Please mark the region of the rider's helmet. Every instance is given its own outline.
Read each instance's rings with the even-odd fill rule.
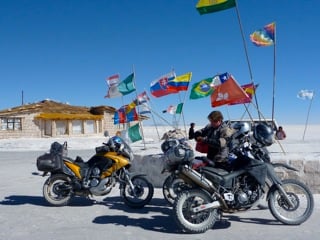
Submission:
[[[271,146],[274,140],[274,136],[272,128],[266,124],[260,123],[256,125],[254,129],[254,138],[260,143],[266,146]]]
[[[233,137],[237,139],[242,137],[246,135],[250,132],[251,128],[249,123],[247,122],[238,122],[234,124],[233,128],[237,130],[234,134]]]
[[[112,138],[113,144],[114,144],[117,150],[119,150],[120,147],[122,143],[122,139],[120,137],[116,136],[115,136],[113,137]]]

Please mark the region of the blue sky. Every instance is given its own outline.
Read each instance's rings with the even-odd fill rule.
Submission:
[[[210,14],[200,15],[195,8],[197,0],[163,0],[159,1],[141,0],[137,1],[119,0],[0,0],[0,109],[22,105],[22,92],[26,104],[48,99],[80,106],[94,106],[107,105],[117,108],[132,101],[136,94],[110,99],[104,98],[107,91],[106,78],[118,72],[122,80],[134,71],[137,93],[146,90],[151,99],[151,105],[155,113],[153,120],[158,124],[164,123],[164,119],[171,123],[174,116],[161,112],[170,105],[175,105],[185,98],[184,112],[180,117],[180,125],[195,122],[197,127],[207,123],[207,114],[213,110],[209,97],[196,100],[189,100],[191,84],[219,73],[230,72],[240,84],[250,83],[251,79],[243,41],[235,8]],[[306,124],[310,101],[297,98],[298,92],[303,89],[314,90],[315,96],[312,102],[308,124],[320,124],[320,99],[318,95],[320,70],[319,61],[319,14],[320,2],[316,0],[303,1],[295,0],[271,0],[265,1],[237,0],[250,65],[254,82],[259,85],[257,92],[258,107],[264,117],[272,118],[272,110],[274,55],[273,47],[256,47],[249,41],[249,35],[269,23],[276,21],[276,52],[274,116],[279,124]],[[190,71],[193,75],[188,91],[157,98],[150,96],[150,83],[173,68],[178,76]],[[245,112],[243,104],[214,108],[223,112],[227,120],[241,118]],[[257,112],[253,106],[249,106],[250,113],[256,118]]]

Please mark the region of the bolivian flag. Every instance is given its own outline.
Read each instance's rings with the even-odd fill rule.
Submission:
[[[236,3],[235,4],[235,0],[199,0],[199,1],[196,6],[196,7],[198,11],[201,15],[211,13],[220,11],[235,7]]]

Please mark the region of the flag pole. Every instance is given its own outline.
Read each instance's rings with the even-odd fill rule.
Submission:
[[[252,70],[251,67],[248,54],[246,43],[243,30],[238,7],[237,1],[235,0],[235,6],[238,20],[241,33],[244,47],[246,58],[248,66],[251,82],[255,85],[253,78]],[[256,94],[254,94],[254,96],[256,104],[258,115],[260,120],[260,113],[259,109],[258,102]]]
[[[154,116],[150,108],[148,109],[150,110],[153,122],[156,129],[157,135],[160,142],[161,139],[159,133],[159,131],[156,123],[155,120]]]
[[[275,23],[274,34],[274,56],[273,73],[273,88],[272,105],[272,123],[274,120],[274,114],[275,92],[276,75],[276,25]]]
[[[188,89],[189,91],[189,87],[192,77],[192,72],[190,78],[190,79],[188,83],[188,87],[186,92],[185,90],[184,100],[183,98],[182,106],[181,115],[179,117],[178,122],[180,121],[180,117],[182,116],[184,125],[184,128],[187,135],[187,131],[184,115],[184,108],[186,100]],[[179,96],[180,102],[181,102],[180,90],[179,92]]]
[[[184,108],[186,96],[186,92],[184,98],[184,99],[182,103],[182,108],[181,113],[178,119],[178,125],[180,121],[180,117],[182,116],[184,127],[186,133],[187,133],[186,124],[185,122],[183,110]],[[179,97],[180,103],[181,101],[180,90],[179,92]]]
[[[314,92],[313,90],[312,98],[311,98],[308,110],[307,117],[305,125],[305,127],[303,135],[303,142],[304,140],[306,131],[308,123],[309,116],[312,103],[314,96]]]
[[[139,127],[141,130],[142,137],[144,146],[143,150],[144,149],[146,149],[146,146],[144,134],[142,124],[140,117],[139,107],[138,110],[138,121]],[[135,88],[136,98],[137,100],[138,98],[138,96],[136,86],[136,80],[135,82],[136,75],[134,65],[133,66],[133,73],[134,75],[133,80]]]
[[[150,102],[150,106],[149,104],[145,106],[150,112],[154,126],[155,126],[157,134],[159,140],[160,142],[160,136],[157,124],[156,123],[154,116],[151,110],[151,100],[148,96],[148,99],[146,101],[147,103]],[[146,89],[143,90],[147,93]]]

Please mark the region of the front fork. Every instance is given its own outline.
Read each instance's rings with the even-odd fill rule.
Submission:
[[[123,190],[121,191],[125,191],[125,185],[128,184],[130,188],[131,192],[130,195],[131,193],[134,197],[138,197],[139,193],[138,189],[136,188],[134,184],[133,184],[131,179],[136,176],[145,176],[145,174],[136,174],[130,173],[127,169],[123,168],[123,175],[124,179],[123,179],[121,184],[120,187]]]
[[[134,191],[134,186],[131,180],[131,177],[129,171],[127,169],[123,168],[124,174],[125,182],[129,184],[131,190]]]
[[[293,204],[290,198],[289,198],[286,192],[281,185],[282,184],[276,184],[276,188],[279,190],[281,197],[283,197],[286,202],[290,207],[291,208],[295,207],[294,206],[294,202]]]

